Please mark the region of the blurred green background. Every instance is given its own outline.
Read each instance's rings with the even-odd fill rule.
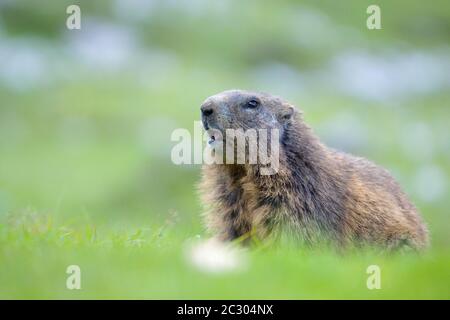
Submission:
[[[450,298],[449,174],[450,66],[450,5],[449,1],[376,1],[381,8],[382,30],[368,30],[366,8],[374,1],[209,1],[205,0],[179,1],[48,1],[0,0],[0,298]],[[433,248],[423,256],[377,256],[366,254],[338,257],[330,253],[285,249],[248,251],[248,267],[243,271],[209,275],[190,265],[185,257],[185,242],[196,237],[205,238],[196,188],[200,172],[200,165],[174,165],[171,161],[171,132],[178,127],[193,130],[201,102],[208,96],[230,88],[265,91],[285,97],[304,111],[306,120],[329,146],[369,158],[390,170],[406,190],[429,225]],[[367,265],[379,264],[383,273],[382,290],[369,291],[365,286]],[[82,270],[82,290],[67,290],[65,284],[67,265],[78,264]],[[66,7],[77,3],[81,9],[81,30],[66,29]]]

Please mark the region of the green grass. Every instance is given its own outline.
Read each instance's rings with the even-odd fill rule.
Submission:
[[[114,299],[194,299],[348,299],[448,299],[450,295],[449,276],[450,254],[432,250],[421,256],[415,254],[379,255],[359,252],[339,255],[326,251],[314,251],[289,248],[255,248],[246,251],[246,268],[217,274],[206,273],[194,267],[186,257],[187,251],[188,235],[174,231],[176,227],[170,223],[154,228],[129,229],[118,231],[86,225],[72,228],[56,225],[50,220],[29,213],[22,216],[10,217],[7,227],[0,230],[1,291],[0,298],[43,299],[107,298]],[[81,290],[70,290],[66,288],[66,267],[76,264],[81,267]],[[366,286],[367,277],[366,270],[368,266],[376,264],[381,268],[381,290],[369,290]]]

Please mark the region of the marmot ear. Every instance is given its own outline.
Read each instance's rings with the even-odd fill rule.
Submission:
[[[283,124],[284,123],[292,118],[295,112],[295,108],[291,105],[288,105],[280,114],[280,120]]]

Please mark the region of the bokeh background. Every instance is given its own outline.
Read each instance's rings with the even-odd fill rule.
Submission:
[[[450,3],[446,1],[375,1],[381,8],[382,30],[368,30],[366,8],[374,1],[235,1],[179,0],[52,1],[0,0],[0,298],[373,298],[450,298],[449,212],[450,138]],[[200,172],[200,165],[175,166],[170,160],[172,130],[179,128],[193,130],[202,100],[215,93],[232,88],[265,91],[285,97],[304,111],[306,120],[329,146],[369,158],[390,170],[418,206],[430,228],[433,249],[424,257],[343,257],[268,250],[252,252],[248,268],[242,272],[208,276],[188,264],[184,256],[185,240],[205,236],[196,188]],[[365,287],[365,267],[375,259],[387,270],[384,290],[368,291]],[[70,264],[79,264],[83,271],[83,289],[77,292],[65,289],[65,267]],[[77,3],[81,9],[81,30],[66,29],[66,7]]]

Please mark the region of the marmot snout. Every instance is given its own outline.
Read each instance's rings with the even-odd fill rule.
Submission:
[[[281,232],[288,232],[304,243],[311,245],[327,239],[339,247],[350,245],[374,245],[392,249],[405,246],[420,249],[426,247],[428,241],[427,230],[417,211],[395,180],[387,171],[365,159],[334,150],[323,145],[304,122],[300,113],[294,106],[282,99],[268,94],[236,90],[232,90],[215,95],[207,99],[201,107],[202,119],[205,129],[214,129],[223,132],[228,129],[279,129],[279,171],[272,175],[262,175],[257,164],[220,164],[204,165],[201,186],[202,199],[207,208],[205,215],[209,230],[223,240],[231,240],[251,234],[263,239]]]

